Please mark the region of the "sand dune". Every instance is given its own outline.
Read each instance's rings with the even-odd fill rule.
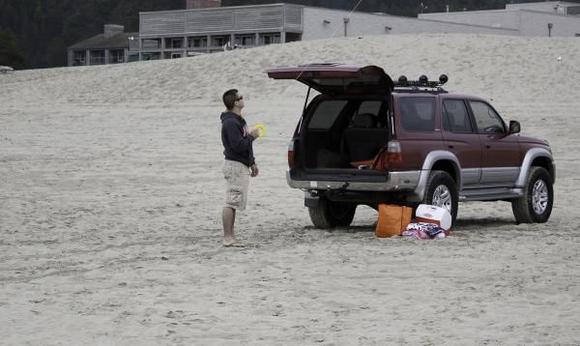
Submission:
[[[301,344],[379,345],[390,344],[580,344],[580,235],[578,231],[579,149],[579,39],[502,37],[475,35],[400,35],[310,41],[168,61],[133,63],[124,65],[20,71],[0,77],[0,344],[253,344],[274,345]],[[430,242],[374,238],[375,211],[360,207],[352,227],[329,232],[312,229],[300,192],[288,188],[285,181],[286,147],[302,107],[306,88],[295,82],[269,80],[263,71],[272,66],[334,61],[381,65],[392,77],[449,74],[448,89],[490,98],[505,119],[520,120],[523,132],[550,140],[557,163],[556,200],[550,222],[539,225],[516,225],[508,203],[473,203],[460,205],[458,224],[452,237]],[[220,216],[223,197],[219,119],[222,91],[237,86],[245,96],[248,123],[266,123],[269,135],[254,147],[261,175],[252,181],[249,208],[237,221],[238,236],[250,246],[242,250],[222,249]]]

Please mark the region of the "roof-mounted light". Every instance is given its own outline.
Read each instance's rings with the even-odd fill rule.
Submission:
[[[430,81],[426,75],[422,75],[416,80],[408,80],[405,75],[401,75],[398,79],[394,84],[394,88],[402,88],[409,89],[412,91],[416,91],[428,89],[435,89],[439,92],[446,92],[440,87],[446,83],[447,83],[448,79],[447,75],[442,74],[437,81]]]

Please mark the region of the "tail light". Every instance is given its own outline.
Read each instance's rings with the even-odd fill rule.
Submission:
[[[401,163],[402,161],[402,153],[401,146],[400,142],[396,141],[392,141],[388,143],[387,148],[387,161],[389,164],[394,163]]]
[[[294,144],[294,140],[291,140],[288,146],[288,165],[290,169],[296,168],[295,167],[295,159]]]

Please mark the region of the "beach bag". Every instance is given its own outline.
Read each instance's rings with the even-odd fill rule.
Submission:
[[[413,209],[409,207],[397,205],[383,204],[379,204],[378,211],[379,212],[377,225],[375,231],[376,236],[381,238],[401,235],[401,233],[411,221]]]
[[[447,231],[451,228],[452,222],[452,218],[450,213],[444,208],[431,205],[421,204],[417,207],[415,212],[416,222],[431,223],[435,224]]]

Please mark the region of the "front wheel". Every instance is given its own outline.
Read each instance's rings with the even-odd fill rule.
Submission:
[[[424,204],[432,205],[446,209],[452,215],[452,224],[454,224],[457,216],[458,206],[458,192],[456,182],[447,172],[441,171],[432,171],[429,176],[425,194],[423,201]]]
[[[517,223],[545,223],[550,217],[552,209],[554,196],[553,191],[553,182],[552,178],[546,169],[542,167],[532,167],[528,179],[524,188],[524,192],[523,196],[512,201],[512,210]]]
[[[310,217],[313,224],[316,228],[326,229],[343,226],[342,227],[348,226],[351,224],[355,214],[356,208],[356,204],[341,202],[334,202],[330,201],[325,198],[320,198],[318,206],[308,208]]]

